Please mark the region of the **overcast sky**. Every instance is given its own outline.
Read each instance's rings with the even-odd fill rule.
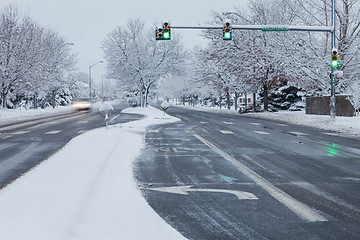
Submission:
[[[134,18],[141,18],[149,27],[153,27],[155,22],[160,22],[164,20],[169,20],[172,25],[194,25],[203,24],[211,19],[210,14],[211,10],[220,11],[234,10],[234,7],[239,7],[246,8],[248,0],[229,0],[225,1],[217,0],[182,0],[178,1],[152,0],[130,0],[128,1],[118,0],[11,0],[0,0],[0,8],[10,4],[16,4],[22,13],[31,17],[41,26],[51,28],[55,30],[70,42],[74,43],[73,51],[78,54],[79,61],[78,66],[80,71],[87,73],[89,66],[103,59],[103,53],[101,48],[101,44],[107,34],[117,26],[125,26],[129,19]],[[201,44],[202,39],[199,35],[201,31],[195,30],[172,30],[181,32],[186,47],[191,48],[196,45]],[[92,68],[92,75],[95,80],[99,80],[106,72],[104,67],[100,64]]]

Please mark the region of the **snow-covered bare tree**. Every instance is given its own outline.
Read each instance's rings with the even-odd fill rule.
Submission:
[[[19,14],[19,10],[14,5],[8,5],[0,14],[0,90],[2,107],[5,108],[9,105],[9,94],[11,98],[24,98],[28,99],[32,98],[34,102],[34,107],[36,107],[39,94],[44,96],[52,92],[55,86],[63,88],[65,87],[63,80],[68,79],[66,75],[74,70],[75,58],[70,52],[65,40],[56,33],[39,26],[32,21],[30,17],[23,17]]]
[[[107,63],[108,77],[120,80],[126,86],[136,91],[136,94],[140,95],[141,105],[146,106],[148,102],[148,96],[158,80],[172,74],[178,74],[182,72],[184,65],[184,61],[186,53],[183,47],[180,37],[173,33],[171,41],[156,41],[154,36],[153,31],[146,29],[143,22],[138,19],[128,21],[127,27],[118,27],[109,33],[103,44],[103,48]]]

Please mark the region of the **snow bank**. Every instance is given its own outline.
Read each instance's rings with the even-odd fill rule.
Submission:
[[[141,120],[94,130],[85,133],[70,141],[63,149],[46,161],[4,189],[0,191],[0,234],[2,239],[12,240],[25,239],[48,240],[66,239],[103,240],[114,239],[118,240],[139,239],[169,240],[184,239],[181,235],[162,220],[151,208],[143,198],[134,181],[132,173],[132,165],[144,145],[144,137],[147,126],[178,121],[178,119],[168,116],[164,117],[162,112],[153,108],[135,108],[126,110],[123,112],[142,114],[147,116]]]
[[[360,117],[335,117],[335,119],[330,118],[330,116],[318,115],[311,115],[307,114],[303,111],[295,112],[283,111],[278,112],[270,113],[269,112],[259,113],[251,113],[245,114],[246,116],[255,117],[266,119],[271,119],[295,124],[317,128],[329,131],[333,131],[346,134],[352,136],[360,136]]]
[[[71,106],[66,106],[62,107],[57,107],[54,109],[51,107],[44,109],[28,109],[30,110],[22,109],[0,109],[0,123],[6,122],[10,122],[19,120],[23,120],[32,119],[35,117],[41,117],[46,116],[57,115],[60,113],[68,113],[74,111],[73,107]]]

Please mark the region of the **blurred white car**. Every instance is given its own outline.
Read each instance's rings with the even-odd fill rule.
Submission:
[[[72,104],[73,108],[79,111],[86,110],[90,110],[92,106],[91,101],[90,103],[89,99],[84,98],[80,98]]]

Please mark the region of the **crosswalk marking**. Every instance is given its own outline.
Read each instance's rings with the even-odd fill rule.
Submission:
[[[262,131],[254,131],[255,133],[263,135],[269,135],[270,133]]]
[[[52,131],[51,131],[44,133],[49,135],[50,134],[56,134],[62,131],[56,130]]]
[[[221,133],[226,134],[235,134],[231,131],[225,130],[219,130]]]

